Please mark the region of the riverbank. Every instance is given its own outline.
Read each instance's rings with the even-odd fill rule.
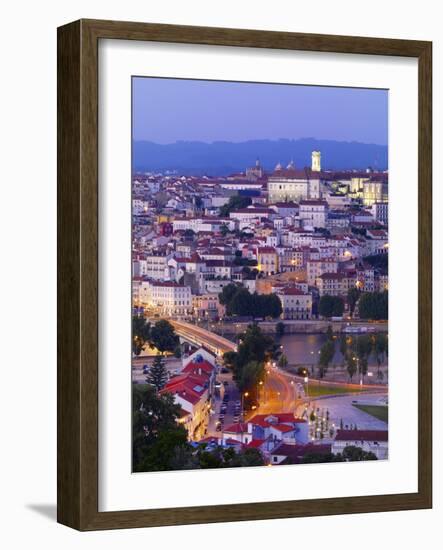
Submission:
[[[267,334],[275,335],[278,323],[283,323],[284,327],[284,334],[325,334],[330,325],[333,332],[339,334],[351,330],[359,330],[362,332],[388,332],[388,322],[347,321],[313,320],[309,321],[291,320],[278,320],[274,321],[260,321],[259,324],[262,331]],[[223,336],[227,337],[239,334],[245,331],[247,327],[252,321],[242,321],[240,322],[202,322],[199,326]]]

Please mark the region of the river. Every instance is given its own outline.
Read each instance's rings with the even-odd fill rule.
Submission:
[[[307,365],[312,364],[317,365],[318,361],[319,351],[321,347],[327,338],[326,334],[295,334],[284,335],[278,339],[278,343],[283,346],[283,351],[287,358],[290,365],[297,365],[295,364]],[[336,339],[336,350],[332,364],[342,365],[343,361],[339,348],[339,338]],[[369,359],[369,365],[376,365],[375,358],[371,355]]]

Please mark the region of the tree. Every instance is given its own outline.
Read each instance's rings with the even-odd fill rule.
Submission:
[[[231,299],[228,305],[229,311],[233,314],[245,316],[254,316],[253,298],[247,289],[243,287],[239,287],[236,292]]]
[[[226,312],[229,316],[232,313],[228,312],[229,309],[229,305],[233,297],[236,293],[239,287],[234,283],[229,283],[228,285],[224,286],[222,290],[218,295],[220,304],[225,305],[226,307]]]
[[[267,295],[261,295],[262,299],[264,298],[264,308],[262,305],[262,309],[264,312],[264,317],[269,317],[276,318],[280,317],[283,311],[281,301],[277,295],[273,294]]]
[[[174,403],[174,398],[169,392],[162,395],[157,394],[155,388],[150,386],[133,385],[133,468],[135,472],[191,468],[199,465],[192,465],[192,448],[187,441],[187,433],[184,427],[176,422],[180,415],[180,406]]]
[[[271,358],[275,348],[275,344],[272,338],[264,334],[255,322],[248,326],[246,330],[239,338],[238,350],[235,352],[224,353],[225,364],[233,370],[234,379],[240,391],[250,393],[252,398],[256,396],[258,382],[264,378],[264,363]]]
[[[261,453],[258,449],[252,448],[246,448],[238,453],[234,452],[231,458],[224,465],[224,467],[239,467],[260,466],[264,466],[264,459]]]
[[[173,353],[179,343],[179,339],[175,332],[173,327],[169,321],[163,319],[156,322],[155,324],[151,329],[150,341],[151,345],[157,349],[162,353],[169,351]]]
[[[374,336],[373,345],[373,353],[375,357],[377,364],[377,379],[382,380],[384,375],[380,369],[384,356],[387,352],[387,335],[383,333],[378,333]]]
[[[144,317],[140,316],[133,316],[132,321],[132,335],[133,341],[132,350],[134,355],[139,356],[145,347],[146,343],[149,341],[151,329],[150,323],[146,321]]]
[[[280,322],[277,323],[275,328],[277,337],[282,337],[284,333],[285,329],[285,327],[284,323],[280,321]]]
[[[214,468],[227,468],[236,467],[259,466],[264,465],[264,459],[259,449],[247,448],[238,452],[231,448],[224,449],[218,446],[214,449],[208,450],[207,445],[202,444],[197,451],[197,458],[199,463],[199,467],[203,469]]]
[[[371,452],[367,452],[359,447],[353,446],[346,446],[343,450],[342,456],[345,461],[359,461],[374,460],[378,460],[375,454]]]
[[[344,335],[343,332],[340,336],[340,340],[339,347],[340,352],[343,358],[343,364],[345,360],[348,347],[348,338],[345,333]]]
[[[231,211],[247,207],[252,203],[252,199],[250,197],[246,197],[238,195],[230,196],[228,203],[220,207],[220,217],[229,217]]]
[[[366,334],[362,334],[357,337],[356,342],[356,353],[359,359],[358,364],[359,372],[363,378],[367,374],[368,364],[368,358],[372,351],[372,339]]]
[[[264,379],[264,366],[263,362],[255,361],[250,361],[240,369],[236,378],[236,382],[238,387],[241,392],[248,392],[252,400],[255,396],[256,398],[257,390],[257,386],[260,380]]]
[[[359,315],[361,319],[386,320],[388,319],[388,291],[383,292],[363,293],[359,300]]]
[[[167,371],[164,359],[162,355],[158,354],[155,358],[151,367],[149,371],[147,379],[147,383],[155,387],[158,391],[162,389],[165,385],[168,378]]]
[[[222,224],[220,227],[220,232],[223,237],[225,237],[229,231],[227,224]]]
[[[229,285],[225,286],[219,296],[220,303],[226,306],[226,311],[227,315],[236,315],[256,317],[267,317],[278,318],[282,312],[282,307],[281,302],[278,296],[273,294],[263,295],[254,292],[252,295],[247,288],[230,283]]]
[[[323,378],[327,371],[328,367],[334,356],[335,352],[335,340],[327,340],[320,349],[319,361],[318,362],[319,377]]]
[[[279,367],[284,369],[286,368],[288,364],[288,360],[285,354],[282,353],[278,361],[278,363]]]
[[[256,323],[254,323],[249,325],[244,333],[240,337],[240,342],[238,347],[236,363],[241,366],[245,365],[248,361],[254,361],[263,362],[271,354],[274,343],[273,339],[269,336],[264,334],[260,328]]]
[[[233,351],[229,351],[224,353],[223,357],[223,361],[225,366],[231,369],[234,369],[237,356],[237,353]]]
[[[329,341],[334,341],[334,339],[333,330],[331,325],[328,325],[326,333],[327,339]]]
[[[347,294],[347,299],[350,313],[351,317],[353,316],[355,308],[356,305],[360,296],[360,292],[358,288],[356,287],[350,287]]]
[[[347,370],[349,377],[351,381],[357,370],[356,361],[356,356],[354,355],[352,350],[351,350],[347,352],[346,359]]]
[[[342,298],[337,296],[324,295],[320,298],[319,305],[319,314],[323,317],[329,318],[332,317],[340,317],[343,315],[344,307],[344,302]]]

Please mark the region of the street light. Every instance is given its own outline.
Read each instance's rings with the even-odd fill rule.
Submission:
[[[258,383],[257,389],[257,393],[258,401],[260,401],[260,386],[263,386],[264,383],[261,379]]]
[[[309,378],[310,377],[306,376],[304,378],[304,383],[306,384],[306,388],[305,393],[307,398],[309,396],[308,391]]]
[[[245,392],[241,394],[241,406],[242,410],[241,415],[241,428],[240,426],[241,432],[241,441],[243,444],[243,437],[244,433],[243,431],[244,415],[244,397],[248,397],[249,396],[249,392]]]

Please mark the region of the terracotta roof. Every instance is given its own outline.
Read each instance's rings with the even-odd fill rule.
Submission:
[[[257,448],[261,446],[266,440],[264,439],[255,439],[251,441],[247,444],[248,449],[249,448]]]
[[[287,424],[276,424],[278,425],[273,424],[272,427],[272,428],[277,430],[283,433],[286,433],[294,430],[294,426],[291,426]]]
[[[276,252],[275,248],[273,247],[258,247],[258,253],[263,254],[275,254]]]
[[[270,181],[281,178],[289,179],[308,180],[312,173],[309,168],[302,169],[298,169],[292,168],[294,169],[283,169],[274,171],[269,178]]]
[[[233,424],[224,429],[223,430],[224,433],[246,433],[247,431],[247,423],[236,423],[238,424]]]
[[[284,288],[281,290],[279,290],[279,294],[286,295],[302,295],[304,296],[309,294],[307,293],[306,293],[301,290],[300,289],[291,287],[292,288]]]
[[[189,363],[188,363],[185,368],[183,368],[181,372],[194,372],[198,373],[199,368],[200,369],[205,373],[209,375],[211,374],[214,369],[214,366],[212,365],[207,361],[203,361],[197,362],[198,361],[193,361]]]

